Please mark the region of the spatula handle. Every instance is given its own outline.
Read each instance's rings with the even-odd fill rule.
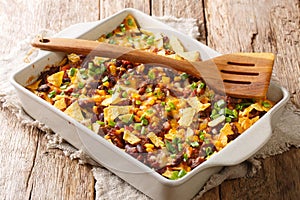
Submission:
[[[103,43],[95,41],[78,39],[58,38],[43,38],[45,39],[33,41],[32,46],[45,50],[65,52],[68,53],[73,53],[87,55],[98,55],[102,57],[114,58],[126,60],[136,63],[138,63],[162,65],[169,68],[172,68],[179,71],[186,72],[197,77],[200,77],[200,73],[191,66],[194,65],[190,62],[185,60],[177,60],[163,56],[141,50],[111,44]]]

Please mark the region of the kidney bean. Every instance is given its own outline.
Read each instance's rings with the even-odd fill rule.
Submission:
[[[47,92],[51,89],[50,88],[47,84],[42,84],[44,85],[39,86],[37,90],[37,91],[42,92]]]

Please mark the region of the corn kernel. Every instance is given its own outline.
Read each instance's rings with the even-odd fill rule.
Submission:
[[[118,134],[120,134],[124,132],[124,128],[120,128],[122,129],[116,130],[117,135]]]
[[[107,81],[105,82],[101,85],[108,87],[109,87],[109,82]]]
[[[137,93],[132,93],[131,97],[132,95],[132,98],[137,99],[141,98],[139,97],[141,96]]]
[[[116,66],[113,64],[109,66],[110,71],[113,76],[117,75],[116,74]]]
[[[105,96],[106,94],[105,90],[97,90],[97,94],[102,95],[100,96]]]
[[[103,98],[99,95],[94,95],[93,98],[94,101],[97,102],[98,102],[102,101]]]
[[[181,77],[179,76],[175,76],[174,79],[174,81],[179,82],[177,81],[181,81]]]
[[[140,117],[141,116],[142,116],[144,112],[143,111],[139,111],[135,114]]]
[[[153,149],[151,148],[146,148],[146,151],[149,152],[153,152]]]
[[[93,109],[93,113],[98,114],[99,114],[98,109],[98,107],[97,106],[93,106],[92,111]]]
[[[199,142],[199,137],[196,135],[194,135],[192,140],[195,141]]]
[[[149,143],[147,143],[144,145],[146,148],[149,148],[153,149],[154,147],[154,145]]]
[[[178,121],[177,123],[176,119],[171,119],[170,122],[172,128],[177,128],[178,126]]]

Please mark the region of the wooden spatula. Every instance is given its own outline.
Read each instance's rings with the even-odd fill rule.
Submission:
[[[40,48],[44,50],[57,51],[87,55],[96,55],[104,57],[121,59],[139,63],[160,65],[190,74],[194,76],[203,78],[208,85],[213,88],[230,96],[245,98],[265,98],[269,86],[274,60],[274,55],[271,53],[239,53],[222,55],[206,61],[191,62],[186,60],[177,60],[141,50],[94,41],[78,39],[56,38],[45,38],[41,40],[35,40],[32,44],[32,46]]]

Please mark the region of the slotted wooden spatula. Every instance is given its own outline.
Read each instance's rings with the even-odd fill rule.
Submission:
[[[265,98],[269,86],[274,60],[274,55],[271,53],[239,53],[222,55],[209,60],[203,61],[192,62],[185,60],[177,60],[141,50],[94,41],[78,39],[56,38],[45,38],[41,40],[35,40],[31,45],[44,50],[57,51],[87,55],[96,55],[104,57],[122,59],[138,63],[153,64],[163,66],[187,73],[197,77],[203,78],[208,85],[213,88],[230,96],[245,98]]]

